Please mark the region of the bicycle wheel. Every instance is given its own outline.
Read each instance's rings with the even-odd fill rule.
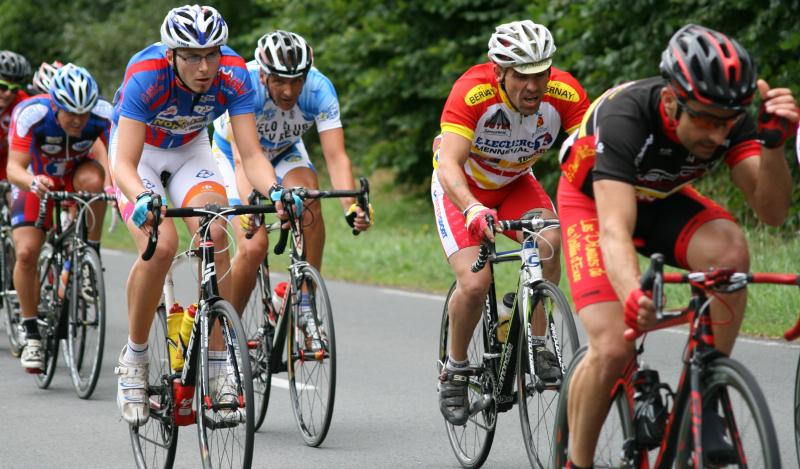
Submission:
[[[254,425],[254,414],[253,385],[249,359],[242,359],[247,356],[247,344],[239,316],[230,304],[225,301],[218,301],[209,308],[207,319],[210,326],[220,328],[226,349],[226,370],[217,376],[209,376],[209,350],[201,345],[199,351],[201,355],[196,367],[197,383],[196,402],[198,434],[201,456],[204,468],[251,468],[253,447]]]
[[[98,255],[92,248],[86,248],[83,253],[82,258],[73,272],[69,302],[70,309],[65,353],[75,391],[81,399],[87,399],[92,395],[101,371],[104,347],[106,316],[106,303],[102,265]]]
[[[450,444],[459,463],[466,468],[478,468],[485,462],[491,448],[495,431],[497,412],[496,406],[493,402],[488,408],[470,417],[464,426],[455,426],[445,420],[445,424]],[[483,366],[483,357],[488,347],[488,337],[484,322],[480,321],[473,334],[468,351],[468,357],[471,367]],[[495,382],[490,370],[485,369],[482,375],[470,377],[468,388],[468,397],[470,405],[475,401],[481,399],[484,394],[494,395]],[[451,288],[446,298],[440,328],[438,367],[440,373],[447,360],[448,345],[450,341],[448,307],[450,298],[455,288],[455,283]]]
[[[287,348],[287,355],[290,397],[293,411],[297,425],[306,444],[313,447],[319,446],[324,440],[330,427],[334,405],[336,382],[336,356],[335,333],[331,306],[325,285],[318,271],[310,265],[300,269],[298,273],[302,292],[308,294],[316,333],[312,327],[302,328],[300,320],[301,310],[300,305],[301,295],[294,291],[286,298],[291,298],[293,302],[291,306],[292,322],[290,330],[294,331],[293,338]]]
[[[634,436],[631,406],[623,387],[619,386],[614,392],[609,405],[609,411],[600,433],[595,451],[593,466],[599,468],[632,468],[639,467],[638,463],[627,461],[622,452],[625,442]],[[570,365],[560,390],[553,431],[553,468],[564,468],[569,454],[569,445],[570,435],[567,414],[567,404],[569,396],[569,384],[577,366],[585,356],[587,349],[584,345],[576,353]]]
[[[56,369],[59,346],[59,340],[55,337],[61,304],[57,295],[57,284],[60,273],[59,268],[52,260],[53,248],[49,243],[45,243],[40,252],[38,263],[40,294],[40,299],[38,307],[39,317],[38,323],[42,340],[45,369],[42,373],[34,375],[37,386],[43,389],[48,388],[53,378]]]
[[[795,441],[796,450],[799,466],[800,464],[800,358],[799,358],[795,376],[794,399],[794,419]]]
[[[731,442],[736,451],[736,461],[728,464],[739,467],[754,467],[781,468],[781,460],[775,431],[765,398],[755,378],[743,365],[732,359],[723,357],[713,360],[702,377],[701,390],[704,409],[710,402],[717,401],[717,412],[722,416],[726,430],[725,439]],[[688,405],[682,419],[679,440],[688,443],[681,447],[676,460],[676,467],[692,467],[693,447],[692,426],[691,422],[692,414]],[[707,467],[713,464],[704,460],[700,466]]]
[[[246,335],[253,380],[254,409],[255,415],[254,431],[258,430],[264,422],[268,406],[271,388],[271,374],[269,368],[269,356],[271,352],[274,327],[268,321],[267,316],[272,308],[270,290],[270,284],[266,266],[261,264],[257,272],[257,281],[246,307],[242,319],[242,324]]]
[[[2,279],[0,286],[2,289],[6,333],[8,337],[10,347],[10,351],[13,356],[19,357],[22,349],[24,339],[21,324],[20,313],[13,281],[13,274],[15,263],[16,254],[12,238],[8,234],[3,236],[2,247],[0,251],[0,275]]]
[[[171,373],[167,340],[166,312],[162,304],[157,310],[151,325],[148,339],[150,360],[147,392],[150,410],[150,419],[143,425],[137,426],[133,425],[129,426],[130,439],[137,468],[144,469],[171,468],[174,461],[178,437],[178,429],[174,420],[174,402],[170,377]]]
[[[529,323],[521,333],[517,378],[521,426],[527,455],[532,466],[538,468],[549,467],[552,451],[553,431],[559,391],[562,380],[552,383],[545,383],[531,373],[534,362],[533,348],[527,345],[533,332]],[[539,304],[545,315],[547,326],[545,333],[545,346],[558,360],[563,375],[579,347],[577,331],[572,311],[562,292],[553,284],[547,281],[542,281],[529,290],[529,299],[518,303],[527,308],[536,308]],[[532,314],[539,313],[535,309]]]

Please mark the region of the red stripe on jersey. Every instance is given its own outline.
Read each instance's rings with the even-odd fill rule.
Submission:
[[[760,156],[761,152],[761,144],[756,140],[747,140],[737,144],[726,152],[725,159],[726,164],[731,168],[732,168],[745,159],[755,156]]]
[[[165,63],[167,63],[166,57],[156,59],[149,59],[138,62],[132,65],[127,69],[123,82],[123,87],[127,82],[130,77],[135,73],[146,71],[156,70],[160,68],[163,68]]]

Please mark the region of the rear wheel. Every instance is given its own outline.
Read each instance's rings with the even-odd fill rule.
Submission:
[[[202,353],[196,369],[197,382],[196,403],[198,433],[201,455],[204,467],[219,468],[250,468],[252,462],[254,423],[254,415],[253,384],[246,340],[239,316],[230,304],[224,301],[218,301],[210,307],[208,314],[208,324],[221,330],[225,347],[223,368],[216,375],[211,375],[208,367],[210,350],[201,346],[198,350]]]
[[[599,468],[629,468],[640,467],[636,463],[626,460],[622,451],[626,440],[633,438],[633,431],[631,405],[623,387],[619,386],[614,391],[612,399],[609,405],[609,411],[598,438],[593,465]],[[553,432],[553,460],[552,468],[565,468],[569,454],[569,442],[570,434],[567,416],[567,404],[569,397],[569,385],[576,368],[585,356],[587,348],[583,346],[575,355],[564,379],[559,395]]]
[[[177,445],[178,430],[173,417],[174,402],[170,377],[171,373],[167,340],[167,332],[166,313],[163,306],[159,306],[152,323],[148,339],[150,356],[148,386],[148,394],[150,418],[143,426],[129,426],[131,443],[137,467],[143,469],[171,468],[173,464]]]
[[[531,314],[544,314],[544,322],[533,321],[546,327],[543,331],[534,331],[530,323],[523,329],[518,366],[517,380],[518,388],[520,417],[524,441],[528,457],[533,467],[539,468],[550,467],[554,424],[559,392],[564,374],[578,349],[578,335],[572,311],[562,292],[554,285],[546,280],[533,286],[526,301],[519,302],[523,307],[520,312],[528,308],[534,309]],[[534,365],[534,350],[528,345],[534,332],[538,336],[544,335],[546,349],[556,357],[563,377],[553,382],[544,382],[531,371]]]
[[[98,380],[101,370],[104,347],[106,316],[106,303],[102,265],[98,255],[92,248],[85,249],[78,269],[74,269],[71,292],[66,354],[67,362],[69,366],[74,387],[80,398],[87,399],[92,395]]]
[[[322,278],[317,270],[310,265],[302,268],[299,273],[300,293],[293,290],[290,296],[292,303],[290,310],[293,322],[289,330],[294,331],[287,347],[287,354],[289,382],[289,390],[296,422],[306,444],[313,447],[319,446],[324,440],[330,427],[334,405],[336,384],[336,351],[335,334],[332,311],[328,295]],[[300,291],[308,295],[308,309],[303,305]]]
[[[62,303],[57,294],[57,284],[60,273],[57,266],[53,261],[53,247],[46,242],[41,248],[38,265],[40,292],[40,299],[38,308],[39,314],[38,326],[42,339],[42,350],[44,357],[45,368],[42,373],[34,375],[37,385],[43,389],[48,388],[54,376],[56,367],[59,347],[59,341],[56,334],[60,310]]]
[[[272,340],[274,332],[274,326],[269,323],[267,316],[272,311],[270,288],[267,267],[262,264],[257,271],[256,284],[246,306],[242,319],[242,324],[246,335],[253,380],[253,387],[255,420],[254,431],[258,430],[264,422],[268,406],[271,388],[271,374],[269,368],[269,357],[272,347]]]
[[[10,347],[10,351],[13,356],[18,357],[21,352],[24,338],[20,318],[19,306],[13,282],[13,274],[15,263],[16,254],[12,238],[9,233],[3,237],[0,253],[0,287],[2,289],[5,325]]]
[[[484,463],[490,451],[493,441],[497,416],[497,407],[492,399],[492,404],[482,411],[470,417],[464,426],[456,426],[445,420],[445,424],[450,444],[459,463],[466,468],[478,468]],[[469,367],[483,367],[483,359],[488,347],[488,337],[484,322],[480,320],[474,332],[468,350]],[[496,384],[490,370],[484,368],[483,373],[475,376],[471,376],[468,386],[468,399],[471,406],[473,402],[481,400],[485,394],[492,395]],[[447,295],[440,326],[438,366],[440,373],[447,360],[447,353],[450,340],[448,307],[450,298],[455,290],[455,283]]]

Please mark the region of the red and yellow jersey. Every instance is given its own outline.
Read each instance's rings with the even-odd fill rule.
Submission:
[[[524,116],[516,110],[497,81],[493,63],[489,62],[472,67],[455,82],[444,108],[441,119],[441,132],[453,132],[472,141],[470,154],[463,168],[468,179],[478,187],[484,189],[495,189],[505,186],[530,170],[531,166],[553,145],[560,130],[570,132],[578,127],[584,114],[589,106],[587,95],[579,83],[571,74],[553,67],[547,89],[539,108],[535,114]],[[434,156],[434,168],[437,168],[438,150]]]

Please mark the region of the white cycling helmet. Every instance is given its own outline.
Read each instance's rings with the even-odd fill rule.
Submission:
[[[98,86],[96,82],[86,69],[69,63],[57,70],[50,82],[49,93],[57,108],[75,114],[82,114],[90,112],[98,100]]]
[[[551,65],[556,48],[550,31],[544,26],[537,24],[530,20],[524,20],[504,24],[497,26],[488,43],[489,50],[488,55],[491,61],[503,68],[513,67],[518,73],[529,74],[539,73],[548,69]]]
[[[33,87],[40,93],[45,93],[49,92],[50,85],[51,81],[57,70],[63,66],[61,62],[56,60],[52,64],[45,62],[42,63],[39,68],[34,74],[32,80]]]
[[[277,30],[260,37],[255,50],[255,60],[265,73],[290,78],[305,76],[311,68],[313,63],[313,53],[311,48],[302,36],[295,33],[281,30]]]
[[[167,14],[161,27],[161,41],[171,49],[182,48],[207,48],[225,45],[228,37],[228,28],[223,18],[217,10],[209,6],[199,6],[195,4],[174,8]]]

